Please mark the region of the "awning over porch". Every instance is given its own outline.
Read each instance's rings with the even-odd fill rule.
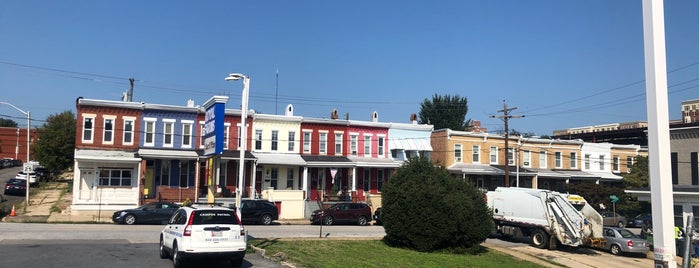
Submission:
[[[296,154],[290,154],[268,153],[260,153],[256,152],[252,154],[257,158],[258,164],[269,164],[284,165],[301,166],[305,166],[306,162],[300,155]]]
[[[237,150],[225,150],[222,154],[218,155],[224,160],[239,160],[240,158],[240,152]],[[251,152],[247,151],[245,151],[244,160],[246,161],[250,161],[257,160],[257,158]],[[203,154],[204,150],[198,150],[197,153],[201,156],[205,158],[209,158],[212,156],[204,156]]]
[[[344,156],[331,156],[309,155],[302,155],[301,157],[306,163],[307,167],[354,167],[355,163],[351,161],[351,160]]]
[[[134,152],[121,151],[115,150],[101,150],[79,149],[75,149],[74,159],[81,161],[88,161],[111,162],[140,162],[141,158],[137,157]]]
[[[358,167],[375,167],[382,168],[380,167],[387,168],[396,168],[400,167],[403,163],[391,159],[381,158],[370,158],[350,156],[349,159]]]
[[[590,173],[578,170],[556,170],[555,172],[570,176],[570,179],[595,179],[600,179],[600,176],[595,175]]]
[[[398,150],[415,151],[432,151],[432,149],[429,136],[424,138],[413,138],[393,139],[389,139],[388,146],[389,144],[389,150],[400,149]]]
[[[539,177],[548,178],[552,178],[569,179],[571,176],[567,174],[564,174],[547,169],[531,169],[536,172]]]
[[[490,165],[479,164],[475,164],[455,163],[447,168],[448,171],[458,173],[468,174],[487,175],[504,175],[504,170],[498,168]]]
[[[603,180],[610,181],[620,181],[624,178],[621,176],[619,176],[614,174],[610,172],[603,172],[585,171],[588,173],[599,177]]]
[[[143,158],[148,158],[171,159],[195,159],[199,157],[196,151],[192,150],[187,150],[165,149],[139,149],[137,155]]]

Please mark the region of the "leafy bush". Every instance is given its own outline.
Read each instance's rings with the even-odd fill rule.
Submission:
[[[385,243],[392,246],[410,248],[421,252],[443,251],[476,253],[481,250],[480,245],[488,236],[493,229],[492,215],[484,200],[484,194],[476,189],[472,184],[462,179],[450,175],[445,168],[434,166],[427,158],[413,158],[406,162],[390,179],[384,186],[382,190],[382,221],[387,234],[384,238]]]

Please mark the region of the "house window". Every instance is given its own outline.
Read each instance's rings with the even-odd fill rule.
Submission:
[[[458,163],[462,162],[462,145],[460,144],[454,144],[454,161]]]
[[[367,157],[371,157],[371,136],[369,135],[364,135],[364,156]]]
[[[255,150],[262,150],[262,137],[263,131],[258,129],[258,130],[255,131]]]
[[[147,146],[154,146],[155,123],[154,118],[152,122],[146,118],[145,125],[145,132],[144,145]]]
[[[327,152],[327,133],[322,132],[320,133],[319,134],[319,154],[326,154]]]
[[[473,151],[472,152],[473,163],[480,163],[480,146],[478,145],[473,145],[472,148]]]
[[[600,155],[599,158],[599,167],[600,171],[606,170],[605,169],[605,162],[604,164],[605,159],[604,155]]]
[[[584,166],[585,170],[589,170],[590,168],[590,162],[591,164],[590,160],[591,156],[590,154],[585,154],[584,159]]]
[[[576,152],[571,152],[570,155],[570,168],[574,169],[577,168],[577,156]]]
[[[191,148],[192,146],[192,128],[193,122],[189,121],[183,121],[182,128],[182,147],[185,148]]]
[[[205,136],[204,122],[200,121],[199,123],[200,127],[200,135],[199,140],[200,138],[200,145],[199,143],[200,148],[204,148],[205,139],[204,135]]]
[[[83,142],[87,143],[91,143],[93,140],[93,134],[94,128],[93,124],[94,120],[94,117],[85,117],[83,123],[83,136],[82,138]]]
[[[279,136],[279,132],[277,130],[273,130],[271,134],[272,134],[271,146],[271,150],[273,151],[277,151],[278,149]]]
[[[384,141],[385,137],[379,136],[378,139],[378,147],[377,152],[379,156],[383,156],[384,154]]]
[[[539,164],[540,168],[547,168],[547,158],[546,151],[540,151],[539,154]]]
[[[363,180],[363,191],[368,192],[370,191],[370,170],[368,169],[364,169],[363,175],[364,173]]]
[[[290,168],[289,168],[287,170],[287,177],[286,186],[287,188],[294,189],[294,169]]]
[[[514,165],[514,157],[513,148],[508,148],[507,151],[507,160],[509,165]]]
[[[490,149],[490,164],[498,164],[498,147],[494,146],[491,146]]]
[[[629,156],[626,160],[627,172],[631,172],[631,169],[633,165],[633,157]]]
[[[618,172],[619,170],[619,166],[620,158],[617,156],[616,155],[613,159],[613,170]]]
[[[189,173],[189,166],[187,162],[179,162],[180,172],[179,184],[180,188],[188,188],[189,186],[189,179],[188,181]]]
[[[123,139],[123,144],[126,145],[132,145],[133,143],[134,122],[134,120],[132,119],[126,119],[124,120]]]
[[[131,186],[132,178],[132,170],[128,169],[105,168],[99,170],[99,186]]]
[[[343,134],[339,133],[336,133],[335,136],[335,154],[338,155],[342,155],[343,152],[342,151]]]
[[[172,147],[173,145],[173,130],[174,120],[168,119],[164,119],[164,129],[163,131],[164,135],[163,146],[166,147]]]
[[[350,147],[351,153],[349,154],[356,156],[358,153],[358,135],[356,134],[351,134],[350,137]]]
[[[555,152],[555,167],[557,168],[561,168],[562,166],[562,153],[560,152]]]
[[[170,160],[162,160],[161,162],[160,175],[160,185],[169,186],[170,170]]]
[[[289,131],[288,134],[288,151],[291,152],[295,151],[295,132],[293,131]]]
[[[224,124],[224,128],[223,146],[225,150],[229,149],[229,139],[230,127],[230,123],[226,123]],[[240,145],[240,136],[238,142],[239,147]],[[239,133],[240,135],[240,132]]]
[[[276,190],[277,188],[278,190],[278,185],[279,169],[275,167],[276,168],[271,168],[271,175],[270,179],[271,179],[270,183],[270,187],[271,187]]]
[[[379,169],[377,171],[377,190],[380,192],[382,190],[382,186],[384,182],[384,174],[383,170]]]
[[[105,118],[104,121],[103,139],[103,143],[108,144],[112,144],[113,142],[114,121],[114,118]]]
[[[531,152],[528,150],[524,150],[523,153],[523,166],[526,167],[530,167],[531,165],[530,158],[531,160]]]
[[[304,130],[303,137],[303,152],[306,153],[310,153],[311,151],[311,132],[305,132]]]

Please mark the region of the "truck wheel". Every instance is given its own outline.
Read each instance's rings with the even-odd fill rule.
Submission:
[[[547,248],[548,244],[549,236],[545,231],[538,229],[532,232],[531,237],[533,246],[543,249]]]

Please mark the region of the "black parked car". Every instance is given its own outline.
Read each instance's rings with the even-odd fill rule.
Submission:
[[[630,227],[639,228],[643,227],[644,221],[647,221],[649,224],[652,223],[652,215],[649,213],[643,213],[645,214],[640,214],[635,217],[627,223],[627,227]]]
[[[311,215],[310,220],[312,224],[322,223],[324,225],[332,225],[336,223],[354,223],[363,226],[368,224],[372,221],[371,209],[366,203],[356,203],[342,202],[333,205],[327,209],[314,211]]]
[[[5,185],[4,192],[5,195],[22,195],[22,196],[26,195],[26,191],[27,181],[24,179],[16,178],[12,178],[7,181]]]
[[[264,225],[270,225],[273,221],[278,220],[279,216],[277,206],[273,203],[267,200],[261,199],[253,199],[249,200],[241,200],[241,211],[242,217],[241,221],[251,223],[256,223]],[[234,204],[231,208],[235,208]]]
[[[112,219],[116,223],[121,223],[130,225],[135,224],[166,224],[173,214],[181,206],[171,202],[155,202],[140,206],[140,207],[132,209],[121,210],[114,212]]]

